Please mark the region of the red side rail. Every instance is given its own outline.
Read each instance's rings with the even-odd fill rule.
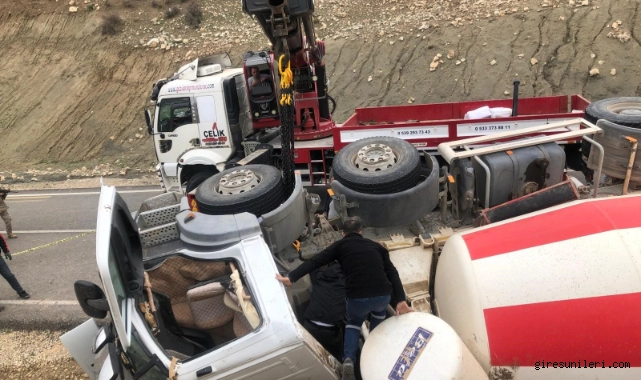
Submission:
[[[512,100],[508,99],[449,103],[359,108],[345,123],[334,130],[334,150],[337,151],[349,143],[367,137],[389,136],[405,139],[420,149],[435,150],[440,143],[453,141],[465,138],[519,129],[581,117],[589,102],[577,94],[570,97],[558,96],[518,99],[518,116],[502,118],[465,120],[464,115],[469,111],[485,106],[512,108]],[[552,129],[548,134],[561,133]],[[578,124],[573,128],[581,128]],[[576,141],[566,141],[571,144]]]

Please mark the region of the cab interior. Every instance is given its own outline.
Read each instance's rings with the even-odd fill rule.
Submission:
[[[140,312],[147,321],[151,331],[155,338],[168,355],[184,360],[218,348],[253,331],[260,325],[261,319],[253,301],[252,293],[242,276],[237,262],[233,260],[202,261],[179,255],[157,259],[145,263],[145,272],[156,309],[154,314],[145,303],[149,298],[145,295],[137,305]],[[149,313],[154,316],[156,324],[150,323]]]

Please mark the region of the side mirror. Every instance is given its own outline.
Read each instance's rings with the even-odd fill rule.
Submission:
[[[109,310],[109,306],[103,290],[97,285],[91,282],[79,280],[74,283],[74,288],[77,299],[83,311],[90,317],[95,318],[102,319],[106,317]]]
[[[149,135],[153,135],[153,129],[151,119],[152,121],[151,113],[149,109],[145,109],[144,113],[147,126],[147,130]]]

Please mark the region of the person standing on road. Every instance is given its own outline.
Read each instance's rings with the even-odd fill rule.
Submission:
[[[309,305],[304,314],[304,320],[303,325],[308,332],[331,354],[337,359],[342,360],[343,354],[343,345],[345,306],[345,280],[339,264],[334,261],[326,270],[314,269],[310,274],[312,285],[312,291]]]
[[[27,299],[31,297],[21,286],[15,276],[11,271],[4,259],[0,256],[0,274],[11,286],[17,293],[20,298]],[[9,249],[8,245],[5,239],[0,234],[0,254],[4,252],[5,259],[12,260],[12,256]]]
[[[9,238],[17,238],[17,235],[13,234],[11,221],[11,217],[8,211],[8,207],[4,201],[7,196],[8,192],[6,191],[0,191],[0,217],[4,222],[6,229],[7,234]]]
[[[398,273],[391,261],[387,249],[374,241],[364,238],[361,234],[362,230],[360,222],[356,220],[349,220],[343,223],[343,239],[334,243],[324,250],[289,273],[287,277],[276,275],[277,280],[288,286],[313,270],[335,260],[339,262],[346,281],[346,305],[347,321],[344,340],[343,375],[343,380],[350,380],[355,379],[355,370],[354,365],[358,354],[361,325],[371,313],[370,332],[385,320],[387,307],[390,303],[396,306],[396,314],[402,314],[413,311],[407,304],[401,281]]]

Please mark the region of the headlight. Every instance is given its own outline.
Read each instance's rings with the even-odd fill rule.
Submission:
[[[318,79],[316,75],[315,74],[312,78],[312,79],[315,83]]]
[[[276,115],[277,111],[275,109],[271,111],[272,116],[273,115]]]
[[[260,113],[259,112],[255,112],[254,116],[257,117],[261,116],[260,115]]]

